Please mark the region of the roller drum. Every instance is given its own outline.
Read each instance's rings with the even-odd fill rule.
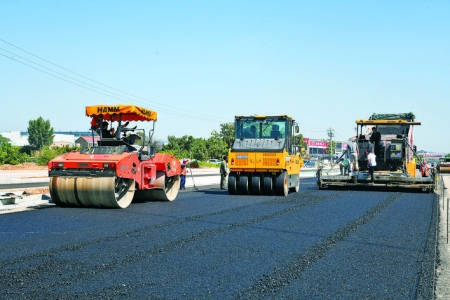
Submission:
[[[440,166],[439,168],[439,172],[442,173],[450,173],[450,166]]]
[[[55,176],[50,178],[50,192],[53,202],[60,206],[96,207],[113,208],[125,208],[129,206],[133,199],[135,191],[135,182],[133,179],[112,177],[77,177]]]
[[[144,201],[173,201],[177,196],[179,191],[180,185],[180,176],[178,175],[170,177],[166,176],[164,171],[157,171],[155,184],[156,188],[152,189],[144,190],[137,190],[135,197],[137,200]]]

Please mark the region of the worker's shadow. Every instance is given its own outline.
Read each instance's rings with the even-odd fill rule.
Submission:
[[[192,188],[191,192],[198,192],[209,195],[229,195],[228,191],[226,190],[222,190],[218,188],[199,189]]]

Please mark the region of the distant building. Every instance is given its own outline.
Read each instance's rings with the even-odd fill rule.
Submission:
[[[28,139],[29,135],[28,132],[12,131],[8,131],[10,132],[0,132],[1,135],[9,140],[10,144],[14,146],[20,146],[20,147],[29,145]],[[56,133],[55,132],[52,146],[75,146],[75,140],[74,135],[70,134],[66,134]]]
[[[100,137],[96,135],[97,136],[91,137],[93,136],[82,136],[76,139],[75,142],[75,143],[81,147],[88,147],[97,146],[97,143],[100,139]]]
[[[92,136],[92,131],[59,131],[57,132],[53,132],[56,134],[60,134],[73,135],[75,138],[76,140],[78,137],[87,136]]]
[[[8,139],[9,143],[14,146],[24,146],[29,145],[28,140],[29,135],[23,135],[22,132],[18,131],[10,131],[8,132],[0,132],[0,136],[1,134],[4,138]]]
[[[329,142],[319,139],[304,138],[305,141],[307,146],[306,152],[313,157],[321,158],[322,157],[330,157],[330,153],[328,153]],[[333,141],[334,143],[335,148],[331,150],[333,150],[333,156],[340,156],[346,148],[347,146],[347,142],[337,141]]]
[[[50,146],[60,146],[58,147],[64,146],[68,146],[72,147],[75,146],[75,140],[74,135],[67,134],[63,134],[55,133],[54,135],[53,144]]]
[[[92,135],[92,132],[90,131],[55,131],[54,134],[68,135],[72,135],[76,138],[83,136],[88,136]],[[24,132],[20,132],[21,135],[26,136],[28,137],[29,133],[26,131]]]

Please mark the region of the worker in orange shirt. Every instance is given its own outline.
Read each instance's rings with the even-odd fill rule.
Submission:
[[[185,190],[186,176],[187,171],[186,167],[186,163],[189,161],[187,159],[183,159],[181,166],[182,174],[181,172],[180,179],[180,190]]]
[[[421,165],[420,166],[420,170],[423,178],[424,177],[428,177],[429,175],[429,169],[425,160],[423,160]]]

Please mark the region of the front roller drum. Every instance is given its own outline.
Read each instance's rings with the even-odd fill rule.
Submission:
[[[110,208],[125,208],[129,206],[133,199],[135,191],[135,180],[126,178],[118,178],[114,176],[108,177],[77,177],[55,176],[50,178],[50,182],[49,189],[52,200],[56,205],[61,206],[93,207]]]
[[[165,171],[157,171],[155,184],[156,188],[145,190],[137,190],[135,196],[135,200],[146,201],[173,201],[177,197],[180,187],[180,176],[178,175],[170,177],[167,177]]]
[[[450,173],[450,167],[445,166],[444,168],[444,166],[440,166],[439,168],[439,172],[442,173]]]

